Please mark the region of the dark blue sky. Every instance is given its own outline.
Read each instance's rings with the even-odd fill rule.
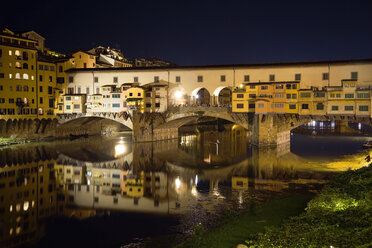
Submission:
[[[23,30],[34,29],[47,39],[47,46],[57,51],[67,52],[73,49],[88,49],[94,46],[101,45],[120,48],[127,57],[156,57],[182,65],[248,63],[363,58],[372,58],[372,1],[347,1],[343,0],[333,1],[226,1],[117,1],[38,1],[29,1],[23,5],[21,1],[7,1],[1,4],[0,24],[14,30]]]

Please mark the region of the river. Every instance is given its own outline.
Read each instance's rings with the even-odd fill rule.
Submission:
[[[369,137],[357,135],[313,135],[292,133],[291,143],[272,148],[259,148],[248,145],[245,130],[234,124],[214,125],[182,126],[179,139],[152,143],[132,144],[131,134],[122,133],[111,137],[92,137],[73,140],[59,140],[4,147],[0,149],[0,247],[38,246],[43,247],[139,247],[145,243],[158,244],[158,247],[170,247],[190,235],[193,227],[200,222],[205,228],[213,227],[228,211],[243,209],[247,206],[260,203],[282,195],[315,192],[326,182],[341,171],[358,168],[365,165],[368,151],[362,149],[362,145]]]

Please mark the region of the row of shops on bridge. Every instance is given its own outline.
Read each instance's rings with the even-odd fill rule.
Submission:
[[[233,90],[232,97],[232,112],[253,112],[258,114],[275,113],[284,113],[306,115],[353,115],[361,117],[372,117],[371,109],[372,101],[371,96],[372,90],[372,86],[363,87],[359,87],[357,80],[342,80],[340,86],[328,86],[320,88],[312,87],[309,89],[300,89],[300,81],[284,82],[260,82],[256,83],[242,84],[237,88]]]

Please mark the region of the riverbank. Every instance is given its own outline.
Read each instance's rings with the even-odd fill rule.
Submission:
[[[21,138],[0,138],[0,147],[3,146],[14,145],[19,144],[23,144],[31,142],[32,141],[27,139]]]
[[[311,196],[306,195],[272,200],[254,210],[248,209],[232,217],[228,217],[216,228],[206,231],[199,227],[195,228],[193,237],[184,243],[178,246],[179,248],[194,247],[234,247],[238,244],[244,244],[250,248],[281,247],[372,247],[372,163],[368,166],[354,171],[350,170],[343,173],[327,184],[317,196],[311,200]]]
[[[193,230],[193,237],[176,247],[179,248],[204,247],[224,248],[233,247],[239,243],[243,243],[247,236],[256,234],[264,231],[266,226],[277,226],[281,224],[283,220],[299,214],[303,211],[307,204],[314,196],[314,194],[307,193],[302,195],[299,194],[287,196],[271,200],[262,205],[256,206],[253,202],[248,205],[247,209],[241,212],[228,214],[221,223],[221,224],[211,230],[205,231],[202,226],[195,226]]]

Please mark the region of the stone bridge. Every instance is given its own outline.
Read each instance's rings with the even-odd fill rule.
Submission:
[[[83,118],[107,119],[112,120],[126,126],[127,127],[133,130],[133,124],[131,115],[127,112],[113,113],[102,112],[98,113],[90,113],[70,114],[63,114],[59,115],[58,122],[60,124],[64,124],[69,122],[75,120]]]
[[[344,116],[329,115],[325,116],[315,115],[279,114],[232,113],[230,107],[204,107],[199,106],[195,107],[170,107],[167,112],[159,113],[142,113],[135,111],[131,114],[126,112],[116,113],[73,114],[71,115],[61,115],[59,119],[59,124],[63,124],[76,119],[87,118],[109,119],[125,125],[133,130],[133,142],[148,142],[178,138],[178,129],[182,126],[187,124],[196,123],[202,118],[206,117],[223,119],[239,125],[246,129],[247,135],[253,144],[262,146],[283,144],[290,141],[290,133],[292,129],[314,120],[320,121],[333,120],[341,121],[347,129],[348,127],[347,122],[357,122],[372,126],[372,120],[368,117]]]

